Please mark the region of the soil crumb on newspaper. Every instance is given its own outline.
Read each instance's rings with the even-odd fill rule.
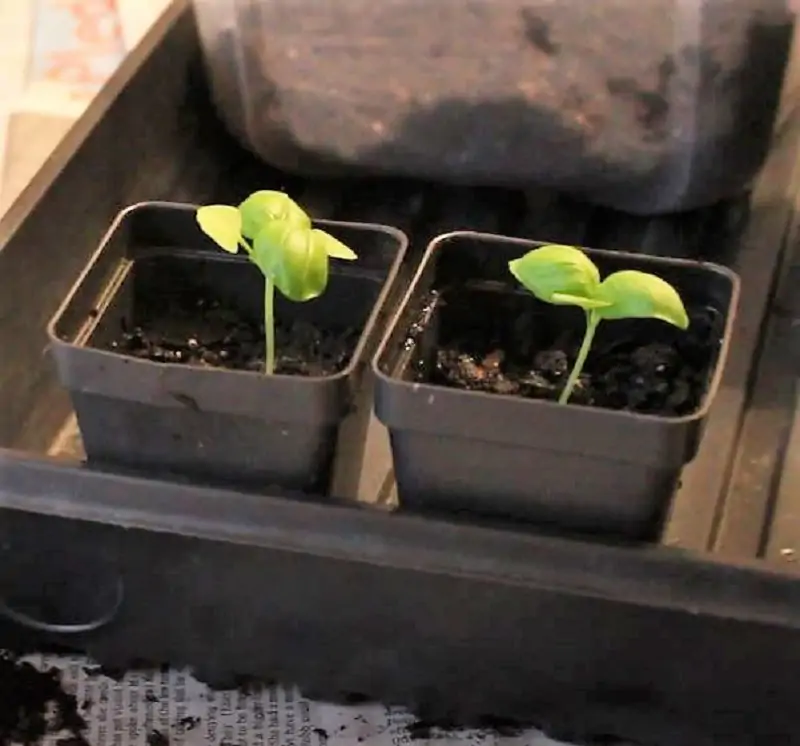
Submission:
[[[543,732],[560,743],[579,743],[583,746],[641,746],[628,741],[624,741],[608,734],[599,734],[589,737],[584,734],[549,732],[539,724],[521,722],[506,718],[491,716],[485,716],[480,718],[469,727],[448,720],[418,719],[405,727],[410,741],[434,741],[438,739],[457,738],[475,729],[485,735],[492,734],[495,739],[510,738],[519,738],[532,730]]]
[[[75,695],[66,691],[62,683],[62,672],[55,667],[42,671],[8,651],[0,651],[0,745],[34,746],[48,736],[53,737],[59,746],[90,746],[83,735],[88,725],[79,712],[79,704]]]
[[[452,721],[436,719],[418,719],[405,727],[410,739],[414,741],[419,740],[431,740],[457,734],[465,729],[465,725]],[[491,733],[498,737],[516,738],[522,735],[529,729],[538,727],[533,725],[504,718],[489,716],[484,716],[476,722],[471,724],[473,728],[485,732]]]

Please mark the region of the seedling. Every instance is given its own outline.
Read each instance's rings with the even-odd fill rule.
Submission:
[[[252,194],[237,207],[225,205],[211,205],[198,208],[196,218],[201,230],[226,252],[236,255],[241,247],[264,276],[265,374],[273,374],[275,362],[274,292],[276,288],[288,299],[297,302],[309,301],[321,295],[327,287],[329,272],[329,259],[355,260],[357,256],[350,248],[329,234],[312,226],[312,221],[304,210],[283,192],[262,190]]]
[[[510,273],[538,299],[556,305],[574,305],[584,310],[586,317],[586,331],[574,365],[559,398],[559,403],[565,404],[573,392],[588,356],[596,331],[601,321],[630,318],[655,318],[684,330],[688,328],[689,320],[683,303],[677,291],[668,283],[655,275],[635,270],[622,270],[609,275],[601,282],[598,268],[584,252],[575,247],[563,245],[548,245],[533,250],[509,263]]]

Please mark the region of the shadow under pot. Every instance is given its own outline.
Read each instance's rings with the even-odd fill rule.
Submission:
[[[654,539],[661,530],[682,469],[696,454],[703,424],[720,383],[738,297],[738,277],[725,268],[706,263],[585,249],[604,277],[617,270],[632,269],[653,273],[673,285],[683,299],[690,322],[686,331],[654,319],[604,321],[600,324],[581,376],[568,404],[557,403],[586,331],[586,314],[575,306],[551,305],[537,300],[511,276],[507,263],[544,244],[485,234],[458,232],[438,237],[428,247],[415,278],[374,359],[377,416],[389,429],[400,505],[418,511],[481,515],[497,519],[531,521],[557,529],[641,540]]]
[[[264,278],[246,256],[225,254],[201,232],[195,218],[196,206],[146,202],[122,210],[47,329],[62,385],[70,392],[88,463],[256,489],[275,487],[347,498],[354,496],[362,462],[370,404],[361,381],[382,334],[386,311],[407,242],[402,233],[384,226],[326,221],[315,223],[355,250],[358,260],[331,264],[327,290],[315,300],[295,304],[275,294],[276,364],[274,375],[264,375]]]

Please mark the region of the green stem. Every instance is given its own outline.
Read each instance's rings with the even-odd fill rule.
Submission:
[[[268,375],[273,374],[275,361],[275,335],[274,312],[274,284],[271,279],[265,277],[264,306],[265,346],[265,373]]]
[[[591,311],[586,311],[586,331],[573,368],[561,393],[559,400],[559,404],[565,404],[570,397],[578,381],[582,371],[592,344],[595,333],[601,319],[598,315]]]

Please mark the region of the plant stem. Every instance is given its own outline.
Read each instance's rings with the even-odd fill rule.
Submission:
[[[264,306],[265,348],[265,375],[273,374],[275,361],[275,333],[274,310],[274,284],[271,279],[265,277]]]
[[[577,356],[572,370],[562,391],[558,400],[560,404],[566,404],[578,381],[582,371],[592,344],[595,333],[601,319],[597,314],[592,311],[586,311],[586,332]]]

